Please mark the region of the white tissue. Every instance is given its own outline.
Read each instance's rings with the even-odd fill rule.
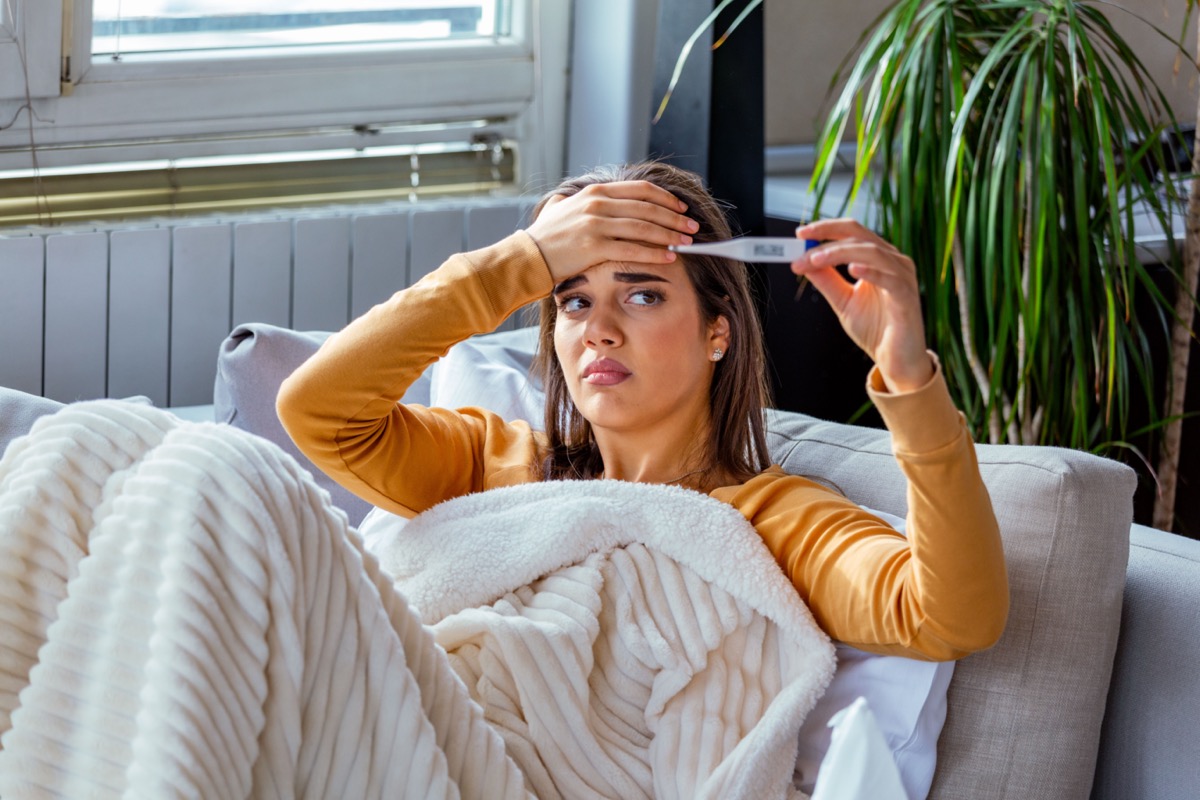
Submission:
[[[811,800],[907,800],[900,776],[891,752],[865,699],[860,697],[849,706],[841,710],[830,719],[829,726],[833,729],[830,747],[821,763]]]

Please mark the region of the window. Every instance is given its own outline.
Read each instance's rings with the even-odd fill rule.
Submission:
[[[93,0],[92,55],[117,59],[132,54],[243,50],[345,44],[370,44],[497,37],[508,33],[509,7],[496,0],[276,0]]]
[[[557,179],[562,167],[569,3],[531,0],[68,0],[63,4],[41,0],[0,0],[0,171],[219,157],[249,159],[267,154],[439,146],[455,142],[501,141],[515,143],[518,154],[516,183]],[[22,44],[28,63],[22,68],[17,45]]]

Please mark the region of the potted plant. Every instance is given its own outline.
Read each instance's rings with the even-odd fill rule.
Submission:
[[[1197,290],[1200,279],[1200,145],[1200,103],[1198,103],[1196,122],[1192,135],[1191,179],[1188,192],[1182,285],[1176,299],[1176,318],[1172,326],[1170,356],[1170,385],[1165,405],[1165,428],[1161,438],[1158,462],[1160,490],[1156,499],[1152,522],[1153,526],[1167,530],[1174,528],[1178,474],[1181,446],[1184,403],[1192,342]],[[1183,29],[1180,40],[1184,40],[1198,0],[1187,0]],[[1196,44],[1200,48],[1200,28]]]
[[[864,188],[874,195],[879,232],[913,257],[919,267],[930,346],[940,353],[951,390],[980,439],[995,442],[1051,444],[1108,453],[1130,441],[1131,410],[1142,400],[1154,425],[1162,404],[1147,343],[1173,319],[1174,286],[1157,284],[1134,239],[1134,215],[1143,214],[1166,233],[1167,265],[1178,265],[1171,216],[1182,204],[1172,182],[1159,180],[1165,142],[1175,130],[1162,92],[1095,2],[1070,0],[898,0],[865,32],[845,85],[823,128],[812,188],[820,206],[835,168],[839,144],[851,129],[857,150],[849,202]]]

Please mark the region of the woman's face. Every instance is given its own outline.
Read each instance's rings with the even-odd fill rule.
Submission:
[[[697,433],[708,424],[709,392],[714,366],[710,358],[715,347],[727,348],[728,325],[723,316],[709,326],[702,318],[698,297],[681,263],[659,266],[610,262],[592,268],[555,286],[554,298],[556,305],[555,348],[570,394],[577,408],[599,436],[605,431],[630,433],[685,429],[690,425]]]

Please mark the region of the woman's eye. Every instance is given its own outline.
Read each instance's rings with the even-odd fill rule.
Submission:
[[[639,290],[630,295],[630,301],[636,305],[654,305],[662,302],[663,298],[661,294],[655,291],[649,290]]]
[[[587,304],[585,298],[578,296],[570,296],[562,299],[558,303],[558,311],[565,313],[572,313],[586,308]]]

